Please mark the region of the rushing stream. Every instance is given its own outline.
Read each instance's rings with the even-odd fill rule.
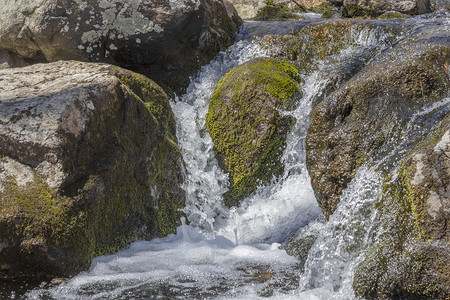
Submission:
[[[314,196],[305,164],[304,140],[314,102],[322,96],[333,75],[333,70],[339,70],[350,58],[361,65],[400,38],[375,30],[355,33],[355,43],[333,59],[334,63],[320,62],[318,70],[304,76],[303,95],[296,110],[290,112],[298,121],[290,134],[283,158],[286,173],[280,178],[274,178],[270,184],[259,187],[256,194],[244,200],[241,207],[229,209],[223,204],[222,195],[227,189],[227,174],[223,173],[214,157],[212,140],[204,130],[205,117],[209,99],[217,82],[224,73],[245,61],[268,54],[259,44],[248,38],[258,30],[258,24],[250,24],[243,29],[242,38],[201,70],[192,80],[186,94],[176,99],[172,106],[177,119],[177,134],[186,165],[184,188],[187,194],[185,211],[189,225],[183,224],[175,234],[162,239],[136,242],[117,254],[95,258],[90,269],[56,286],[39,288],[27,293],[27,299],[189,299],[208,298],[225,299],[232,298],[249,299],[263,297],[290,299],[354,299],[351,286],[353,270],[375,238],[378,216],[374,205],[380,198],[381,178],[373,169],[362,168],[342,196],[340,205],[328,222],[324,221]],[[315,239],[305,261],[301,262],[283,250],[286,240],[295,234],[297,239],[311,237]]]

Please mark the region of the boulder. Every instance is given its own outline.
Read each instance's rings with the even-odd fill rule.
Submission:
[[[314,110],[306,139],[307,167],[310,173],[312,185],[324,215],[328,218],[336,208],[341,192],[353,178],[358,168],[364,163],[369,163],[389,154],[396,145],[403,144],[407,147],[443,118],[424,117],[421,131],[413,132],[408,141],[404,143],[403,131],[415,112],[434,102],[439,101],[447,94],[449,85],[448,64],[450,49],[445,39],[439,38],[439,34],[446,34],[435,28],[434,37],[419,38],[413,42],[401,43],[366,67],[356,76],[320,103]],[[401,157],[393,155],[391,159],[401,159]]]
[[[300,95],[300,77],[298,71],[291,65],[278,59],[258,58],[243,64],[233,69],[224,75],[217,85],[211,100],[206,118],[206,126],[213,141],[217,159],[224,170],[230,174],[230,189],[224,196],[225,204],[229,206],[238,205],[242,199],[252,194],[259,185],[268,183],[275,176],[281,175],[283,171],[283,165],[279,160],[286,144],[286,136],[295,120],[290,116],[281,116],[279,109],[289,110],[295,108],[296,102],[296,95]]]
[[[353,287],[356,296],[366,299],[447,299],[450,294],[450,282],[448,276],[450,263],[448,230],[449,206],[448,134],[450,121],[449,78],[450,44],[445,27],[437,25],[428,27],[397,42],[395,46],[374,58],[357,74],[317,105],[313,112],[306,139],[306,162],[315,194],[326,219],[336,210],[342,192],[353,178],[360,166],[376,167],[383,174],[384,182],[380,198],[372,208],[378,212],[371,228],[373,235],[368,240],[369,245],[365,256],[354,270]]]
[[[402,167],[402,173],[404,176],[404,183],[407,188],[409,197],[414,213],[416,225],[422,238],[429,240],[444,240],[450,243],[450,144],[450,114],[448,114],[447,119],[436,131],[429,135],[423,143],[416,147],[405,161]]]
[[[17,1],[5,0],[0,7],[0,53],[9,53],[24,60],[28,63],[47,62],[70,59],[95,62],[105,62],[125,67],[146,75],[174,91],[180,92],[188,85],[190,75],[194,74],[198,67],[207,62],[220,50],[230,45],[235,36],[240,20],[232,5],[224,0],[173,0],[167,1],[133,0],[43,0],[33,1],[23,0]]]
[[[263,0],[255,0],[251,1],[247,0],[230,0],[230,2],[235,8],[239,16],[244,19],[250,19],[255,17],[259,11],[263,9],[266,5],[267,1]]]
[[[437,129],[432,131],[407,155],[407,159],[402,163],[397,178],[387,176],[383,188],[384,192],[379,207],[381,218],[382,233],[375,244],[371,247],[355,271],[353,286],[356,294],[366,299],[446,299],[450,297],[450,234],[449,226],[450,214],[450,112]]]
[[[175,134],[175,121],[167,96],[160,87],[146,77],[124,69],[104,64],[68,61],[44,64],[36,64],[28,67],[0,70],[0,273],[10,276],[27,275],[47,275],[56,276],[69,275],[87,267],[94,256],[113,253],[136,239],[147,239],[163,236],[175,231],[183,214],[177,210],[184,207],[184,192],[181,188],[183,163]]]
[[[400,1],[396,0],[344,0],[342,9],[344,17],[358,17],[362,16],[375,17],[380,15],[386,12],[392,11],[399,12],[404,14],[413,15],[422,14],[426,13],[431,12],[430,0],[404,0]]]

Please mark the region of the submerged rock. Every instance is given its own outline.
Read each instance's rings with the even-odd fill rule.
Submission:
[[[15,58],[22,59],[29,63],[56,61],[62,59],[71,59],[85,61],[106,62],[128,68],[146,75],[177,92],[181,91],[189,82],[188,77],[194,74],[198,67],[207,62],[220,50],[228,46],[234,39],[240,20],[234,8],[228,2],[221,0],[156,1],[142,0],[135,1],[101,0],[71,0],[31,1],[5,1],[0,7],[0,56],[6,53]],[[18,66],[10,59],[12,67]]]
[[[280,115],[279,109],[289,110],[295,107],[296,95],[300,93],[300,77],[297,70],[290,64],[277,59],[258,58],[237,67],[230,71],[220,80],[212,97],[206,119],[206,125],[214,143],[214,147],[219,163],[230,175],[230,189],[225,195],[225,203],[229,206],[238,205],[241,200],[254,192],[258,185],[267,183],[275,176],[281,175],[283,171],[283,165],[279,160],[286,143],[286,136],[294,121],[292,117]]]
[[[314,106],[352,77],[372,58],[382,49],[394,43],[398,36],[399,28],[387,22],[382,21],[376,24],[368,20],[346,20],[335,19],[316,22],[301,26],[297,26],[292,32],[287,34],[268,35],[255,38],[268,51],[271,56],[290,62],[303,74],[309,74],[321,69],[318,80],[322,81],[325,85],[313,100]]]
[[[374,17],[378,16],[386,12],[393,11],[405,14],[412,15],[422,14],[427,13],[431,11],[430,0],[405,0],[401,1],[395,0],[343,0],[343,15],[346,17],[359,17],[363,16]]]
[[[175,135],[175,121],[166,94],[152,81],[141,75],[109,65],[68,61],[1,70],[0,72],[0,273],[10,275],[68,275],[87,267],[93,257],[114,252],[137,239],[148,239],[174,232],[182,213],[177,210],[184,207],[184,191],[180,188],[181,180],[182,160]]]

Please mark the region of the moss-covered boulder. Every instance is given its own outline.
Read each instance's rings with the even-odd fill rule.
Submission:
[[[275,3],[271,0],[267,0],[266,5],[259,10],[253,19],[261,21],[278,20],[289,20],[302,19],[296,15],[291,11],[286,3]]]
[[[283,165],[280,161],[280,157],[285,146],[287,135],[294,121],[292,117],[280,115],[279,109],[289,110],[294,108],[296,104],[296,97],[300,92],[300,77],[297,70],[291,65],[278,59],[258,58],[235,68],[224,75],[217,85],[211,100],[206,118],[206,125],[214,143],[215,151],[219,162],[225,171],[229,172],[230,180],[230,189],[225,195],[225,203],[229,206],[238,205],[241,200],[254,192],[258,185],[265,184],[283,172]]]
[[[424,117],[420,119],[422,131],[413,132],[405,143],[404,131],[414,114],[425,106],[440,100],[447,95],[450,82],[448,75],[448,63],[450,56],[450,49],[446,44],[426,38],[417,41],[404,43],[388,52],[368,66],[354,78],[320,103],[314,110],[306,139],[307,165],[318,201],[326,217],[334,212],[342,191],[353,178],[357,169],[365,162],[373,161],[388,154],[398,145],[402,144],[407,147],[438,122],[443,117]],[[400,157],[393,155],[392,160]]]
[[[344,0],[343,5],[342,12],[345,17],[376,17],[386,12],[390,11],[394,11],[405,14],[412,15],[422,14],[430,12],[431,10],[430,0],[405,0],[401,1],[393,0]]]
[[[450,285],[448,275],[450,262],[448,233],[449,211],[449,198],[448,139],[450,108],[448,94],[450,83],[449,73],[450,45],[445,29],[440,26],[435,26],[402,40],[391,49],[377,56],[349,81],[327,97],[314,109],[306,139],[306,163],[317,198],[325,216],[329,217],[336,209],[340,196],[361,165],[375,166],[386,175],[382,197],[375,207],[378,211],[375,227],[378,233],[361,263],[356,267],[353,284],[355,294],[366,299],[445,299],[449,297]]]
[[[168,98],[161,88],[145,77],[126,70],[107,65],[65,61],[0,71],[0,212],[0,274],[9,276],[28,275],[45,275],[58,276],[71,274],[89,266],[93,257],[114,252],[135,240],[163,236],[175,231],[182,213],[177,210],[184,207],[184,193],[180,186],[182,182],[182,159],[175,134],[175,122]]]
[[[414,148],[400,167],[397,178],[387,177],[385,181],[382,199],[378,207],[381,217],[382,234],[366,254],[365,258],[356,268],[353,285],[356,294],[366,299],[448,299],[450,295],[450,233],[449,225],[450,216],[450,112],[438,128],[425,137],[423,141]]]

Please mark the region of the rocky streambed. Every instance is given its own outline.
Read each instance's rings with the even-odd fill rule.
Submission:
[[[334,18],[243,23],[230,3],[219,1],[165,2],[133,1],[50,1],[31,3],[9,3],[1,8],[7,17],[0,22],[0,50],[3,68],[0,72],[0,252],[1,297],[33,299],[227,298],[378,299],[444,299],[450,295],[449,271],[450,105],[450,32],[449,12],[442,2],[410,1],[399,7],[372,1],[328,1]],[[391,11],[419,16],[390,15],[394,19],[372,19]],[[323,2],[306,7],[317,14]],[[366,17],[343,19],[339,15]]]

